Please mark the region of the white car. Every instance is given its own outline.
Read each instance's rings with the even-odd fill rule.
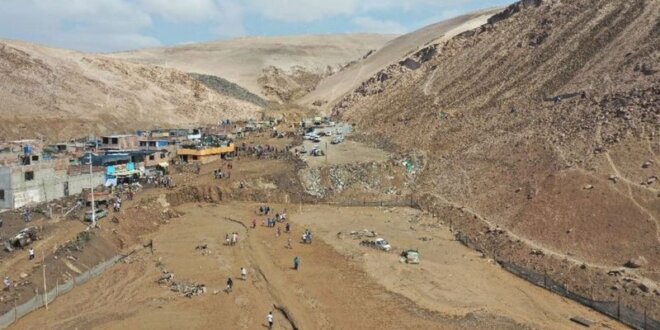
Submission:
[[[364,240],[360,243],[361,245],[377,249],[384,251],[389,251],[391,250],[391,246],[385,239],[381,238],[377,238],[377,239],[373,241],[369,240]]]

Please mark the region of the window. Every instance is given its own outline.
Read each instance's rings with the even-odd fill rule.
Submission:
[[[32,161],[39,161],[39,156],[37,155],[33,155],[32,157]]]
[[[102,138],[102,143],[105,144],[109,144],[109,138],[105,137]]]
[[[166,153],[160,153],[160,158],[162,159],[166,158]]]
[[[1,189],[0,190],[0,201],[4,201],[5,199],[5,190]]]
[[[150,155],[149,158],[149,160],[153,160],[151,161],[155,160],[155,156],[154,155]]]
[[[112,144],[118,144],[118,138],[112,138],[112,140],[111,138]]]
[[[29,181],[34,180],[34,172],[32,171],[28,171],[24,173],[24,175],[25,181]]]

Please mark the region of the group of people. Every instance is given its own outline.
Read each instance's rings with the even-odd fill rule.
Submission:
[[[152,177],[148,177],[146,182],[154,184],[156,188],[162,187],[167,188],[172,188],[175,186],[174,182],[171,177],[166,175],[167,176]]]
[[[237,244],[239,239],[239,234],[236,232],[232,232],[231,235],[227,233],[225,236],[225,244],[229,246],[233,246]]]
[[[307,229],[303,232],[302,239],[303,243],[310,244],[312,243],[312,232],[308,229]]]
[[[237,153],[240,155],[254,156],[259,159],[278,159],[289,156],[289,146],[285,146],[284,148],[277,148],[270,145],[247,145],[244,143],[237,147]]]

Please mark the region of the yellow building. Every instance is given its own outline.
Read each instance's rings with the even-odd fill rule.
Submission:
[[[181,160],[188,163],[197,163],[206,164],[220,159],[223,155],[235,152],[235,145],[232,143],[227,146],[211,147],[197,149],[195,148],[182,148],[177,150],[177,155],[179,158]]]

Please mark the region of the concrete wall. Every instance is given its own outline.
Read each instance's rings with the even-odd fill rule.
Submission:
[[[65,183],[68,182],[68,195],[72,195],[80,193],[83,188],[88,188],[90,183],[90,178],[89,174],[69,176],[66,170],[57,170],[53,167],[35,166],[20,166],[16,167],[0,167],[0,189],[5,189],[5,200],[0,202],[0,208],[4,208],[8,209],[19,208],[26,205],[40,203],[54,200],[65,197]],[[93,173],[92,182],[95,186],[102,185],[105,179],[104,173]],[[34,179],[30,180],[25,180],[25,173],[31,170],[34,174]]]
[[[11,189],[11,169],[8,167],[0,167],[0,190],[4,190],[5,194],[5,198],[2,200],[0,200],[0,207],[5,209],[12,208],[13,202],[12,194]]]

